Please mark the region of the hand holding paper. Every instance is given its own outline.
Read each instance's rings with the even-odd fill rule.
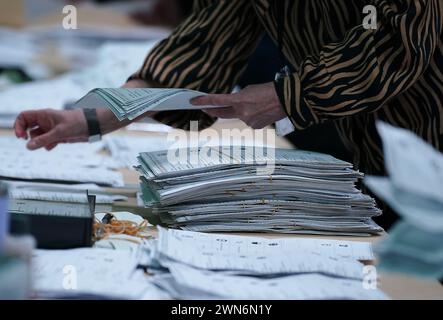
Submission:
[[[86,106],[90,108],[97,108],[106,107],[110,109],[120,121],[126,119],[133,120],[149,111],[153,112],[173,110],[186,110],[206,108],[213,108],[214,106],[207,105],[203,106],[197,106],[190,103],[191,99],[206,94],[198,91],[183,89],[140,88],[139,88],[108,88],[104,89],[94,89],[76,103],[80,107]]]
[[[223,106],[223,108],[205,110],[205,112],[212,116],[231,119],[238,118],[254,129],[260,129],[285,118],[286,114],[280,102],[272,82],[263,84],[249,86],[245,88],[238,93],[228,94],[212,94],[196,98],[192,100],[192,104],[204,108],[205,105],[212,105]]]

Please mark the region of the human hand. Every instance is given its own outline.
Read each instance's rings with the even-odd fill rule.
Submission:
[[[35,150],[43,147],[48,150],[52,149],[60,143],[87,141],[89,133],[87,123],[82,110],[81,109],[73,110],[64,110],[42,109],[40,110],[31,110],[20,113],[15,122],[14,127],[15,133],[18,138],[31,139],[27,144],[27,148],[31,150]]]
[[[212,116],[222,118],[238,118],[254,129],[260,129],[286,117],[286,114],[280,102],[275,89],[274,84],[271,82],[269,83],[248,86],[238,93],[230,94],[211,94],[204,96],[197,97],[191,100],[191,103],[195,105],[204,105],[223,106],[223,108],[204,109],[203,111]]]

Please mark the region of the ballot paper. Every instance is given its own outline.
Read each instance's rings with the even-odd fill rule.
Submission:
[[[234,147],[210,147],[190,148],[176,151],[188,157],[180,157],[178,161],[171,161],[171,154],[168,150],[142,153],[138,158],[143,203],[166,225],[192,231],[209,232],[263,232],[286,233],[307,233],[333,235],[349,235],[366,236],[383,231],[371,218],[381,213],[370,196],[362,194],[354,185],[363,175],[352,169],[352,165],[328,155],[299,150],[265,148],[267,153],[256,153],[254,148],[242,146],[238,147],[239,152],[234,151]]]
[[[385,123],[379,122],[377,126],[383,142],[386,167],[390,177],[366,177],[365,184],[379,197],[401,216],[402,220],[391,229],[387,238],[376,247],[380,259],[379,268],[391,271],[408,273],[428,278],[439,279],[443,276],[443,252],[440,241],[443,237],[443,199],[441,191],[443,187],[443,155],[430,145],[408,130],[394,127]]]
[[[442,279],[443,275],[443,248],[441,245],[441,240],[443,236],[443,232],[431,232],[418,228],[414,225],[412,225],[407,222],[401,221],[391,229],[388,237],[376,247],[379,258],[379,263],[378,267],[382,270],[399,273],[404,273],[429,279],[438,280]]]
[[[37,165],[30,165],[26,163],[22,163],[16,162],[20,159],[14,162],[10,157],[9,161],[4,164],[0,167],[0,177],[13,179],[46,181],[69,182],[90,182],[102,185],[106,185],[118,187],[124,185],[122,176],[119,172],[98,168],[78,167],[77,170],[73,171],[72,167],[62,165],[58,167],[49,166],[43,162]]]
[[[120,121],[127,119],[132,120],[149,111],[186,110],[209,108],[213,108],[215,106],[197,106],[190,103],[191,99],[206,94],[195,90],[183,89],[147,88],[96,88],[88,93],[88,94],[75,103],[77,107],[89,107],[96,108],[105,106],[111,110]]]
[[[297,251],[301,254],[304,252],[319,255],[325,255],[335,259],[370,260],[374,259],[371,243],[363,241],[355,241],[308,238],[269,238],[249,236],[243,236],[220,234],[209,234],[158,227],[159,231],[158,242],[158,249],[165,255],[184,262],[191,263],[188,259],[192,256],[201,259],[207,259],[215,255],[224,256],[233,256],[238,257],[246,255],[266,255],[276,253],[285,256],[291,254],[296,255]],[[205,268],[205,263],[199,261],[198,264]]]
[[[113,159],[122,167],[132,168],[138,164],[137,158],[141,152],[148,152],[168,150],[170,147],[179,148],[185,148],[189,145],[196,145],[204,147],[217,146],[227,146],[231,145],[242,146],[247,146],[251,147],[260,146],[268,147],[268,141],[274,141],[274,137],[270,137],[259,139],[256,137],[221,135],[216,140],[213,136],[205,135],[204,129],[195,139],[192,134],[186,133],[181,130],[172,128],[168,133],[157,132],[142,136],[128,135],[109,135],[104,138],[105,147],[110,153]],[[184,134],[188,134],[188,139],[176,139],[177,136],[181,138]],[[268,135],[273,134],[268,131]]]
[[[399,214],[412,225],[434,232],[443,232],[443,196],[441,191],[443,187],[443,155],[423,140],[411,132],[402,128],[397,128],[380,121],[377,126],[383,142],[386,167],[390,177],[374,177],[370,176],[365,179],[365,183],[374,193],[385,201]]]
[[[369,243],[360,243],[356,242],[300,239],[273,239],[253,238],[237,236],[215,235],[210,235],[184,231],[159,228],[159,236],[154,253],[159,255],[158,259],[162,265],[168,267],[169,263],[180,262],[198,268],[212,270],[230,270],[245,274],[261,275],[270,274],[283,274],[316,272],[349,278],[362,278],[363,266],[356,258],[372,259],[371,249]]]
[[[8,211],[16,213],[33,214],[58,215],[62,213],[66,216],[77,216],[90,217],[90,212],[86,191],[90,195],[95,195],[95,212],[105,212],[112,211],[113,202],[127,200],[127,196],[107,193],[97,186],[92,184],[80,184],[68,185],[45,183],[24,182],[8,181],[10,201]],[[83,210],[79,209],[83,206]]]
[[[412,225],[419,227],[424,230],[428,230],[432,232],[443,232],[443,202],[438,201],[428,198],[416,195],[410,192],[406,192],[401,189],[396,187],[389,177],[381,177],[369,176],[365,178],[365,184],[381,199],[390,205],[390,207]]]
[[[364,287],[364,283],[360,280],[356,280],[336,278],[318,274],[309,274],[295,275],[273,278],[261,278],[241,276],[234,276],[229,274],[213,272],[205,270],[200,270],[181,264],[174,264],[170,266],[170,270],[175,287],[181,287],[181,290],[171,290],[169,285],[169,293],[176,298],[189,299],[208,297],[215,299],[256,299],[260,300],[275,299],[296,299],[300,300],[327,299],[350,299],[373,300],[383,300],[388,298],[384,293],[376,289],[369,289]],[[162,282],[159,280],[158,284],[162,287]]]
[[[153,283],[173,297],[181,299],[387,299],[385,295],[374,287],[365,285],[368,281],[363,276],[364,265],[356,260],[368,260],[373,258],[371,244],[364,242],[303,238],[290,238],[272,239],[244,236],[204,234],[164,228],[159,227],[158,240],[146,240],[137,255],[140,266],[145,266],[153,275]]]
[[[95,145],[91,144],[67,144],[58,146],[50,152],[43,150],[30,151],[26,149],[26,142],[12,137],[1,137],[0,140],[0,177],[12,179],[29,180],[39,180],[63,182],[85,182],[96,183],[101,185],[120,186],[124,185],[122,176],[119,172],[112,170],[118,167],[118,164],[111,158],[100,155],[97,152],[104,146],[100,144]]]
[[[385,165],[391,181],[396,188],[424,197],[436,200],[443,203],[443,154],[439,152],[429,144],[410,131],[406,129],[394,127],[386,123],[378,122],[377,128],[382,138],[384,150]]]
[[[142,297],[151,288],[157,291],[147,279],[143,280],[135,271],[137,261],[129,251],[90,248],[67,250],[35,250],[32,261],[33,290],[38,297],[71,297],[93,295],[112,298],[125,298],[134,299]]]

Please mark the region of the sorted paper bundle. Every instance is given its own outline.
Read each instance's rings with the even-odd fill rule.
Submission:
[[[78,106],[99,107],[107,106],[120,121],[126,119],[132,120],[149,111],[161,111],[170,110],[210,108],[214,106],[195,106],[190,103],[190,100],[195,97],[205,95],[205,93],[187,89],[173,89],[151,88],[98,88],[91,91],[76,103]]]
[[[371,245],[365,242],[302,238],[268,239],[257,237],[226,235],[216,235],[170,229],[160,228],[158,240],[147,241],[141,248],[139,255],[139,265],[144,266],[154,274],[153,281],[157,286],[175,298],[186,299],[355,299],[384,299],[388,297],[375,288],[365,288],[363,279],[364,265],[358,259],[368,260],[373,259]]]
[[[107,212],[111,211],[116,201],[123,201],[128,199],[122,195],[112,194],[93,184],[71,184],[67,185],[61,184],[12,181],[7,181],[6,183],[9,187],[10,204],[8,210],[13,213],[52,215],[75,216],[86,216],[90,215],[87,193],[91,195],[95,195],[95,208],[96,212]]]
[[[389,236],[377,247],[380,257],[380,267],[391,271],[407,273],[429,278],[438,279],[443,278],[443,249],[441,242],[443,235],[443,155],[410,131],[380,122],[377,127],[383,142],[387,172],[389,173],[389,177],[367,177],[364,182],[374,193],[382,199],[403,218],[390,231]]]
[[[363,175],[352,169],[352,165],[328,155],[298,150],[278,149],[267,149],[268,153],[264,155],[254,153],[254,148],[238,147],[241,152],[234,152],[235,147],[210,147],[206,148],[178,150],[178,154],[187,155],[186,160],[174,161],[169,151],[140,153],[138,170],[141,174],[142,199],[146,207],[152,207],[152,212],[157,215],[164,224],[192,231],[217,232],[224,231],[332,234],[349,235],[370,235],[383,231],[370,219],[381,213],[376,207],[373,199],[355,188],[355,183]]]

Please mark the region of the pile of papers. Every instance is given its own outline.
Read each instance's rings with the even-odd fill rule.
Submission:
[[[120,134],[116,135],[108,135],[104,138],[105,146],[113,158],[120,167],[132,168],[138,164],[137,157],[141,151],[146,152],[159,151],[167,149],[171,147],[180,148],[185,148],[190,145],[193,146],[222,146],[231,144],[236,145],[249,146],[262,145],[265,147],[271,147],[274,143],[276,139],[275,131],[271,129],[266,129],[266,135],[260,136],[260,130],[256,130],[256,136],[238,135],[213,135],[215,129],[211,128],[201,131],[198,135],[194,135],[195,132],[176,129],[161,124],[159,125],[164,126],[169,130],[166,132],[153,131],[158,128],[155,123],[152,131],[145,135],[124,135]],[[233,125],[227,120],[219,119],[218,122],[223,126]],[[152,124],[146,124],[147,126]]]
[[[158,111],[188,109],[201,109],[206,107],[192,105],[190,101],[192,98],[205,95],[205,93],[187,89],[140,88],[96,88],[90,92],[76,103],[77,106],[82,107],[87,106],[92,108],[105,106],[111,110],[120,121],[127,119],[132,120],[149,111]],[[212,106],[205,106],[208,108],[214,107]]]
[[[443,232],[443,155],[431,146],[410,131],[380,122],[377,127],[383,142],[386,169],[390,177],[366,177],[365,184],[379,197],[401,216],[402,220],[391,229],[388,238],[377,247],[380,255],[380,267],[391,271],[408,273],[440,280],[443,276],[443,248],[442,244]]]
[[[144,266],[154,274],[152,282],[175,298],[186,299],[384,299],[388,297],[377,289],[365,287],[363,280],[364,265],[357,260],[373,260],[370,243],[360,242],[301,238],[279,239],[269,239],[241,236],[204,234],[193,232],[159,228],[159,240],[150,240],[145,243],[139,257],[139,264]]]
[[[267,232],[329,234],[365,236],[382,232],[381,228],[375,224],[371,218],[382,213],[376,207],[373,199],[355,188],[355,183],[363,175],[352,169],[352,165],[328,155],[298,150],[266,148],[266,155],[261,154],[253,147],[202,147],[143,153],[138,157],[139,163],[137,169],[141,174],[141,186],[143,203],[166,225],[193,231],[214,232],[226,231],[239,232]],[[182,156],[178,160],[173,156],[178,154]]]
[[[9,204],[8,211],[12,213],[71,216],[86,217],[91,216],[87,194],[91,195],[95,195],[95,212],[108,212],[112,211],[113,205],[116,201],[128,200],[126,196],[107,193],[101,188],[93,184],[69,184],[71,185],[47,183],[21,182],[9,181],[5,183],[8,187],[9,195]]]
[[[112,158],[101,155],[97,152],[104,148],[102,143],[92,144],[85,143],[77,144],[62,144],[58,146],[50,152],[43,150],[30,151],[26,149],[26,141],[15,138],[15,137],[0,137],[0,179],[27,180],[64,183],[68,182],[87,183],[95,183],[100,185],[113,186],[124,186],[122,174],[115,170],[118,166]]]

